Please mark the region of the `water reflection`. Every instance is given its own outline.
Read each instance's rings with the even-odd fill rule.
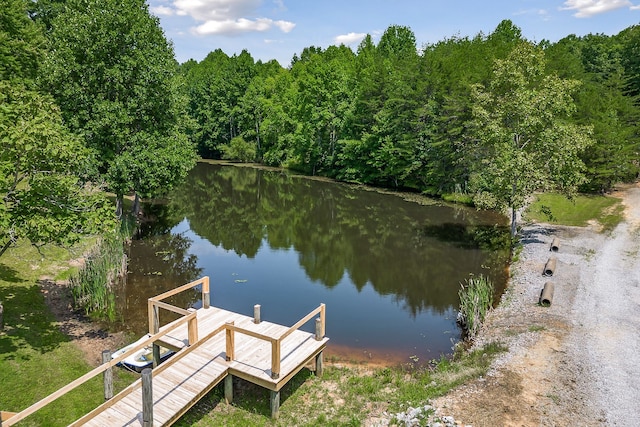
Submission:
[[[157,219],[145,227],[144,238],[132,246],[128,292],[146,298],[205,274],[211,276],[214,304],[246,313],[256,303],[263,304],[263,318],[291,325],[321,302],[328,304],[327,334],[335,348],[355,349],[361,353],[406,358],[410,355],[433,357],[448,351],[460,335],[454,323],[460,283],[471,274],[487,274],[500,286],[507,280],[504,274],[507,252],[502,246],[509,231],[494,225],[505,220],[490,213],[438,205],[426,206],[391,195],[320,180],[312,180],[275,171],[241,167],[199,164],[189,176],[185,185],[172,194],[166,204],[145,207],[145,212]],[[146,320],[146,302],[142,316]]]

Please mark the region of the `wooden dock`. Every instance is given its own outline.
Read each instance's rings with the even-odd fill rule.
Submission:
[[[322,374],[322,353],[329,339],[324,336],[325,306],[321,305],[291,327],[260,320],[260,306],[254,306],[254,318],[210,306],[208,276],[159,296],[149,299],[150,338],[121,356],[105,363],[84,376],[21,412],[9,416],[0,422],[2,427],[12,425],[74,388],[101,373],[109,374],[112,366],[145,346],[153,345],[157,358],[153,363],[159,363],[159,345],[165,346],[178,350],[176,354],[152,370],[144,370],[141,378],[71,425],[76,426],[168,426],[176,421],[214,387],[225,380],[225,399],[230,403],[233,398],[232,377],[236,376],[271,390],[272,417],[278,417],[280,390],[294,375],[315,359],[316,375]],[[203,308],[184,310],[162,302],[165,298],[197,286],[202,286]],[[159,309],[164,309],[179,313],[182,317],[161,327],[159,321]],[[310,333],[298,329],[316,317],[316,332]],[[107,382],[108,374],[105,378],[105,391]]]

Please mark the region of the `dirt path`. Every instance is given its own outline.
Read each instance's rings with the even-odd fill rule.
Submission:
[[[624,189],[617,194],[626,203],[625,220],[612,233],[599,233],[594,228],[560,227],[541,224],[524,227],[524,247],[520,260],[513,268],[512,279],[499,307],[491,313],[476,345],[499,340],[508,346],[509,351],[497,360],[486,377],[458,389],[433,403],[441,415],[452,415],[462,425],[486,426],[640,426],[640,278],[640,184]],[[556,271],[552,279],[541,276],[544,265],[550,255],[549,246],[553,236],[559,236],[561,243]],[[541,307],[536,303],[546,280],[554,282],[555,292],[552,307]]]

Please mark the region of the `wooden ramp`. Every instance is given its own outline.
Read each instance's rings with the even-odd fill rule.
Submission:
[[[150,337],[141,341],[126,352],[112,359],[108,352],[102,354],[108,359],[100,366],[18,413],[0,411],[1,427],[11,426],[100,374],[104,375],[106,402],[76,421],[71,426],[168,426],[176,421],[214,387],[225,379],[225,399],[230,403],[233,398],[233,375],[271,390],[272,417],[278,417],[280,390],[294,375],[315,359],[316,375],[322,374],[322,353],[329,340],[325,336],[325,305],[321,305],[291,327],[260,320],[260,306],[254,306],[254,318],[209,305],[209,278],[205,277],[148,300]],[[129,356],[148,346],[153,346],[155,368],[144,370],[140,379],[112,397],[111,368]],[[200,287],[203,308],[185,310],[163,302],[164,298]],[[182,315],[176,320],[160,328],[159,316],[160,308]],[[172,347],[177,353],[160,365],[160,346]],[[303,332],[300,327],[315,318],[315,333]]]

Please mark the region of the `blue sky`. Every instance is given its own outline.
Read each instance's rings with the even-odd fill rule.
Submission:
[[[219,48],[229,55],[238,54],[245,48],[256,60],[266,61],[276,59],[284,66],[288,66],[294,54],[309,46],[327,47],[331,45],[345,44],[355,49],[365,34],[371,34],[376,42],[386,28],[392,25],[408,26],[415,32],[418,47],[456,36],[474,36],[481,32],[488,35],[503,19],[509,19],[521,29],[524,37],[533,41],[547,40],[556,41],[570,34],[581,36],[591,33],[615,34],[631,25],[640,24],[640,0],[366,0],[149,0],[150,11],[158,17],[168,39],[172,40],[178,61],[183,62],[192,58],[200,62],[210,52]]]

